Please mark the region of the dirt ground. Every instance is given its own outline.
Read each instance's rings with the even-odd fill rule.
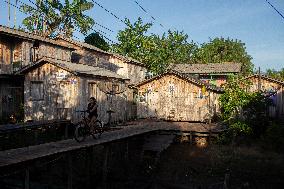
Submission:
[[[173,144],[161,154],[161,157],[157,166],[156,179],[163,188],[220,188],[224,187],[224,180],[229,188],[283,188],[284,182],[284,155],[272,152],[263,152],[260,148],[252,147],[238,147],[218,145],[212,145],[202,148],[185,143],[180,144]]]

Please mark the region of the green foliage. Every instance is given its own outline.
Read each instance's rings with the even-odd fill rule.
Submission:
[[[241,82],[243,83],[238,83],[240,82],[237,77],[234,77],[230,78],[224,89],[225,89],[224,93],[220,96],[219,101],[221,106],[221,110],[222,112],[221,116],[224,121],[229,121],[237,116],[241,114],[241,109],[249,103],[252,97],[250,93],[246,92],[245,88],[250,84],[245,81]]]
[[[273,78],[281,80],[284,80],[284,69],[283,67],[280,71],[276,71],[273,69],[267,69],[266,71],[266,75],[267,75]]]
[[[161,36],[155,35],[156,34],[147,35],[149,29],[151,28],[152,24],[150,23],[143,24],[142,18],[138,18],[138,20],[133,24],[126,18],[125,22],[128,26],[123,30],[119,31],[117,38],[119,42],[112,46],[112,50],[120,54],[131,57],[140,61],[146,64],[150,69],[153,73],[157,74],[161,73],[166,70],[166,69],[170,63],[187,63],[195,50],[197,46],[192,42],[187,42],[188,36],[182,32],[174,31],[169,31]]]
[[[99,48],[105,51],[108,51],[110,47],[108,43],[101,37],[99,33],[93,33],[89,34],[89,35],[85,37],[85,42],[89,44]]]
[[[36,31],[46,36],[54,36],[58,34],[68,37],[72,36],[75,28],[79,29],[81,33],[86,34],[88,30],[90,30],[94,24],[94,20],[90,17],[82,13],[91,9],[94,5],[86,0],[73,0],[70,4],[70,0],[65,0],[63,5],[60,0],[36,0],[36,8],[28,5],[22,5],[21,10],[26,13],[30,15],[23,20],[23,24],[28,30],[32,32]]]
[[[233,131],[232,132],[235,136],[240,135],[251,135],[253,131],[251,127],[247,124],[243,122],[239,121],[238,121],[234,123],[229,126],[229,129]]]
[[[242,71],[243,75],[246,75],[252,73],[253,69],[252,58],[251,56],[247,54],[245,44],[238,40],[219,38],[214,38],[216,39],[211,40],[207,43],[203,43],[198,49],[194,55],[194,60],[198,62],[205,63],[214,63],[231,62],[235,62],[242,63]]]
[[[264,148],[269,148],[267,149],[274,150],[284,152],[284,127],[276,123],[274,123],[269,127],[268,127],[263,136],[261,140]]]
[[[248,82],[241,78],[231,78],[231,80],[226,84],[224,93],[219,98],[221,109],[221,117],[228,125],[228,131],[221,135],[219,139],[220,143],[225,143],[229,141],[233,141],[235,137],[244,136],[248,136],[259,137],[264,134],[268,124],[268,118],[266,114],[267,106],[271,105],[271,101],[260,93],[258,92],[247,92],[247,88],[252,84]]]

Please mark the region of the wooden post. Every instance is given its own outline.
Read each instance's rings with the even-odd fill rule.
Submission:
[[[259,66],[258,75],[258,92],[260,92],[261,88],[261,79],[260,68]]]
[[[110,145],[109,147],[110,144],[107,144],[103,147],[105,147],[104,157],[103,170],[103,174],[102,172],[103,178],[102,180],[103,184],[103,188],[107,188],[106,182],[107,182],[108,166],[108,157]]]
[[[72,173],[73,175],[72,170],[72,155],[70,151],[67,155],[68,170],[68,189],[72,189],[73,187],[73,182],[72,177],[73,179]]]
[[[24,188],[26,189],[29,189],[30,187],[30,179],[29,172],[29,168],[26,168],[25,171],[25,179],[24,186],[25,184]]]
[[[190,144],[192,145],[193,144],[193,140],[192,131],[189,132],[190,137],[189,141],[190,139]]]
[[[91,147],[87,149],[87,160],[86,164],[87,178],[86,176],[87,180],[87,188],[91,188],[91,187],[92,181],[91,183],[92,178],[93,162],[93,156],[94,158],[93,154],[94,150],[93,149],[95,148]]]

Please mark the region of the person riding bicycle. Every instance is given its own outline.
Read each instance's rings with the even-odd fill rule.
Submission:
[[[89,115],[88,116],[88,117],[90,121],[90,126],[93,126],[95,122],[96,121],[98,116],[97,109],[98,107],[96,99],[93,97],[92,96],[89,100],[90,103],[88,104],[87,111]]]

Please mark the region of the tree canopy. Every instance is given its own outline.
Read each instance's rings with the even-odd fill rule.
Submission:
[[[85,37],[85,42],[89,44],[99,48],[103,50],[108,51],[110,47],[110,45],[102,38],[100,34],[96,32],[97,33],[92,33]]]
[[[266,75],[267,75],[273,78],[281,80],[284,80],[284,68],[283,68],[279,71],[277,71],[273,69],[267,69],[266,71]]]
[[[112,45],[112,50],[120,54],[131,57],[140,61],[148,65],[148,66],[153,73],[157,74],[161,73],[166,70],[169,64],[174,63],[182,63],[187,62],[190,60],[193,53],[197,46],[192,42],[188,42],[188,36],[182,32],[176,31],[169,31],[160,36],[153,34],[147,35],[150,28],[153,24],[149,23],[144,24],[141,18],[138,18],[138,20],[132,24],[131,24],[130,20],[126,19],[125,22],[128,26],[123,30],[119,31],[117,37],[119,43]]]
[[[252,57],[247,53],[245,44],[238,40],[219,38],[212,39],[208,42],[206,42],[198,46],[192,41],[188,41],[188,35],[183,32],[169,30],[167,33],[163,33],[161,36],[154,34],[147,34],[152,25],[151,23],[145,23],[145,25],[140,17],[137,21],[132,24],[128,19],[125,20],[127,27],[123,30],[119,31],[117,37],[118,43],[112,46],[112,50],[123,55],[129,56],[147,64],[153,73],[158,74],[166,70],[169,64],[180,63],[212,63],[235,62],[242,63],[242,70],[243,76],[253,72],[253,64],[251,63]]]
[[[244,76],[253,72],[253,65],[251,61],[252,57],[247,53],[246,48],[244,43],[243,43],[239,40],[235,40],[228,38],[227,39],[221,38],[215,38],[214,40],[210,39],[210,41],[206,43],[201,44],[201,45],[198,49],[194,55],[194,57],[195,61],[203,63],[214,63],[231,62],[235,62],[242,63],[242,72]]]
[[[76,27],[81,33],[86,34],[89,29],[91,29],[94,24],[94,20],[90,17],[84,14],[85,11],[90,10],[94,6],[92,2],[88,2],[87,0],[73,0],[71,3],[70,0],[66,0],[62,4],[60,0],[36,0],[35,4],[36,7],[24,4],[21,6],[21,10],[26,13],[30,15],[23,20],[23,25],[30,31],[36,31],[44,35],[49,36],[60,34],[67,37],[71,38]]]

